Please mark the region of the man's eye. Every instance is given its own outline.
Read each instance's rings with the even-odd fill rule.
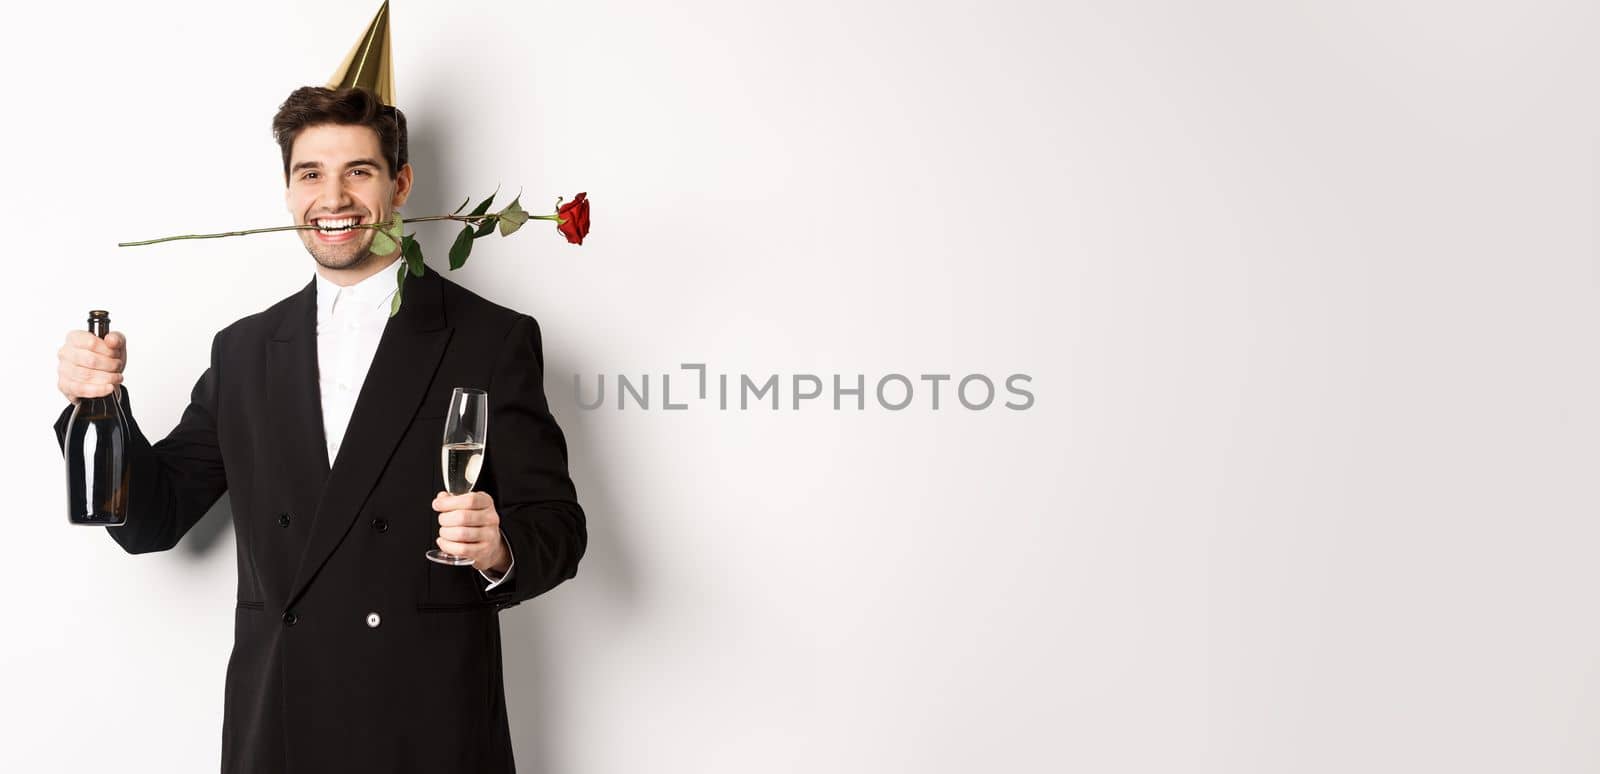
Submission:
[[[367,171],[363,169],[357,169],[352,171],[352,173],[360,173],[366,176],[367,172]]]
[[[305,174],[302,179],[308,180],[314,177],[317,173],[311,172]]]

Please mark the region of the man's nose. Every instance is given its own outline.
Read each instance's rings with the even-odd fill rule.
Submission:
[[[353,200],[349,192],[340,179],[334,176],[327,176],[324,181],[319,192],[319,197],[325,211],[342,212]]]

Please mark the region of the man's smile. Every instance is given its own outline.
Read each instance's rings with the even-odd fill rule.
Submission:
[[[331,244],[335,244],[350,241],[356,238],[354,230],[349,228],[335,231],[328,231],[319,229],[315,231],[315,238],[320,242]]]
[[[354,216],[344,216],[342,217],[321,217],[312,219],[310,224],[318,227],[314,232],[318,241],[329,244],[335,244],[349,241],[355,237],[355,226],[361,222],[359,218]]]

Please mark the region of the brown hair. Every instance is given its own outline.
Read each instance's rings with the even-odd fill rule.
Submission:
[[[285,179],[287,185],[292,146],[300,131],[311,126],[326,124],[359,125],[375,130],[392,180],[397,177],[399,170],[408,162],[406,119],[398,108],[382,104],[373,93],[358,87],[347,87],[336,90],[318,86],[304,86],[293,91],[279,108],[273,120],[273,135],[281,149]]]

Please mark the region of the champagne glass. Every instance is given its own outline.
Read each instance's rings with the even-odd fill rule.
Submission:
[[[444,488],[451,495],[465,494],[473,490],[480,473],[485,453],[488,414],[487,393],[483,389],[456,387],[453,391],[442,438],[441,461]],[[438,563],[459,566],[472,564],[474,559],[455,555],[433,548],[426,552],[427,558]]]

